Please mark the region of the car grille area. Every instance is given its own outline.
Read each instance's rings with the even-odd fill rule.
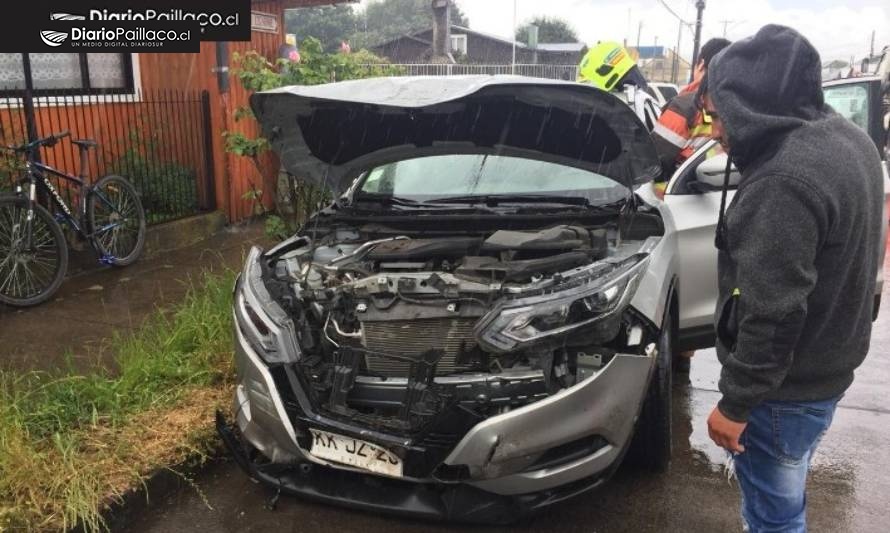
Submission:
[[[370,353],[366,354],[366,365],[369,373],[389,377],[407,377],[412,361],[420,359],[421,355],[431,349],[440,349],[445,353],[436,366],[436,375],[445,375],[468,370],[468,365],[458,365],[457,359],[462,350],[469,351],[476,346],[473,330],[476,320],[468,318],[437,318],[416,320],[363,322],[363,345],[369,351],[393,356],[389,357]]]

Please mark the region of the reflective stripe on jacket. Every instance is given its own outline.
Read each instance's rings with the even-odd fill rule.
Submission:
[[[676,167],[690,157],[693,153],[710,140],[711,126],[703,122],[703,115],[696,104],[694,91],[686,91],[673,98],[666,106],[652,132],[652,136],[664,170],[663,179],[668,180]]]

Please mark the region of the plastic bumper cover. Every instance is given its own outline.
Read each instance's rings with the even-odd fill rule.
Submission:
[[[250,444],[243,441],[238,430],[229,425],[221,413],[217,412],[216,423],[218,433],[235,461],[250,477],[263,484],[283,493],[369,512],[389,514],[425,519],[455,521],[482,524],[510,524],[554,503],[573,497],[599,486],[611,475],[617,463],[603,475],[590,477],[550,490],[515,496],[498,495],[464,484],[421,483],[374,476],[307,463],[284,465],[278,464],[258,463],[251,459]]]
[[[481,422],[472,428],[445,460],[446,465],[467,465],[474,486],[492,492],[509,495],[546,490],[605,472],[619,460],[633,433],[634,425],[644,398],[655,357],[654,347],[650,347],[645,356],[618,354],[597,373],[578,384],[537,402]],[[578,440],[591,435],[599,435],[609,443],[591,455],[545,469],[511,472],[511,465],[525,457],[543,452],[556,446]]]

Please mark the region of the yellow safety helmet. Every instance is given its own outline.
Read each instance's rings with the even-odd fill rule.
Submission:
[[[620,44],[616,42],[601,42],[587,52],[580,63],[578,78],[578,82],[590,83],[606,91],[611,91],[616,85],[630,70],[636,66],[636,62],[628,51]]]

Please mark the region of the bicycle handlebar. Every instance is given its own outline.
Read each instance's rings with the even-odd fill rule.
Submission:
[[[50,147],[55,145],[58,141],[71,135],[70,130],[64,130],[64,131],[52,134],[46,137],[34,141],[30,143],[26,143],[18,146],[9,145],[4,148],[18,152],[28,152],[40,146],[45,146]]]

